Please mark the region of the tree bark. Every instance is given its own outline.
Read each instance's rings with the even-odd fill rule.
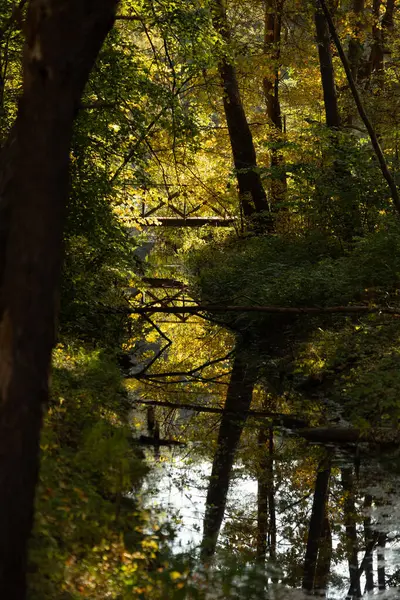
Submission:
[[[318,553],[320,548],[323,530],[324,518],[326,514],[326,510],[329,493],[329,483],[331,471],[331,461],[329,456],[317,473],[313,500],[312,511],[309,526],[304,564],[302,587],[306,592],[312,592],[314,588],[316,574]]]
[[[263,229],[273,231],[273,225],[266,196],[257,167],[256,154],[252,136],[245,113],[238,83],[236,69],[224,55],[219,63],[219,71],[223,87],[223,103],[229,134],[239,191],[239,197],[242,210],[245,217],[251,217],[258,213],[263,213]],[[213,21],[215,29],[226,43],[230,44],[230,33],[223,0],[215,0],[213,7]]]
[[[273,77],[269,76],[265,76],[263,80],[263,86],[267,111],[267,116],[272,128],[271,138],[273,143],[279,143],[282,139],[283,128],[280,102],[279,97],[279,65],[281,38],[281,29],[282,15],[284,0],[266,0],[265,9],[265,18],[264,51],[266,59],[272,67]],[[286,173],[282,154],[276,147],[272,147],[270,154],[271,170],[271,184],[270,188],[271,198],[271,210],[274,212],[280,209],[286,198],[287,186]]]
[[[225,510],[227,496],[232,469],[236,452],[246,420],[246,415],[251,405],[253,390],[257,375],[257,367],[253,357],[247,352],[243,341],[239,341],[237,347],[230,383],[228,388],[225,407],[228,412],[222,415],[216,450],[212,467],[212,471],[207,494],[201,553],[201,560],[206,563],[211,560],[215,552],[218,537]]]
[[[352,471],[352,467],[346,467],[341,470],[342,474],[342,484],[344,492],[344,516],[346,535],[347,554],[350,580],[350,589],[347,597],[352,599],[361,597],[360,577],[358,563],[358,548],[356,524],[356,513],[354,495],[354,484]]]
[[[48,379],[51,354],[55,334],[56,300],[62,256],[62,238],[65,208],[68,194],[69,149],[74,118],[85,83],[106,35],[113,24],[117,0],[30,0],[25,27],[26,36],[23,60],[23,92],[15,125],[1,156],[0,193],[1,228],[0,233],[0,563],[0,597],[9,600],[23,600],[26,595],[27,544],[33,521],[34,496],[39,464],[39,439],[43,413],[48,397]]]

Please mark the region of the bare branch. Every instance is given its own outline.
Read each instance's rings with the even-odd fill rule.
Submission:
[[[222,357],[215,359],[207,361],[195,368],[185,371],[176,371],[157,373],[153,373],[148,376],[154,378],[174,377],[183,376],[191,376],[208,367],[219,363],[227,360],[233,355],[234,351],[230,351],[229,353]],[[141,374],[134,376],[136,377],[141,376]]]
[[[136,403],[153,406],[159,406],[168,408],[192,410],[192,411],[200,413],[223,414],[230,414],[239,416],[242,418],[244,415],[250,418],[261,419],[271,419],[275,424],[290,428],[301,428],[306,425],[306,421],[289,415],[264,411],[256,411],[252,410],[246,411],[228,411],[224,408],[207,406],[185,403],[178,403],[167,401],[143,400],[136,400]]]
[[[143,377],[148,370],[165,352],[172,344],[172,341],[147,315],[143,315],[145,320],[156,330],[163,339],[167,342],[165,346],[163,346],[143,368],[140,372],[135,375],[135,378],[139,378]]]

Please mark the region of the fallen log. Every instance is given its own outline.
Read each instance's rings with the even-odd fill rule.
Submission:
[[[400,430],[388,427],[384,427],[365,429],[361,429],[350,427],[316,427],[312,428],[301,428],[296,431],[296,434],[313,443],[342,445],[345,444],[355,444],[363,442],[370,443],[375,443],[381,445],[391,445],[400,442]]]

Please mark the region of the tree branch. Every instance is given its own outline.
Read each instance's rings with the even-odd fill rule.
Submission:
[[[207,304],[203,305],[202,304],[190,306],[161,306],[139,307],[126,309],[128,313],[133,314],[152,314],[156,313],[173,314],[196,314],[200,312],[221,313],[230,312],[237,313],[250,312],[271,314],[296,315],[346,314],[388,314],[398,316],[400,315],[400,308],[380,307],[372,307],[360,305],[321,307],[289,307],[269,306],[247,305],[231,305]],[[115,309],[124,311],[125,309]]]
[[[142,17],[138,15],[117,15],[116,17],[116,21],[142,21]]]
[[[256,411],[252,410],[246,411],[228,411],[224,408],[207,406],[185,403],[179,403],[167,401],[147,400],[136,400],[136,403],[153,406],[159,406],[169,408],[191,410],[198,413],[225,414],[231,414],[243,417],[244,415],[250,418],[261,419],[272,419],[275,424],[290,428],[302,428],[307,424],[305,420],[288,415],[263,411]]]
[[[194,375],[198,372],[208,367],[219,363],[227,360],[233,355],[234,351],[230,351],[229,353],[222,357],[208,361],[195,368],[185,371],[176,371],[157,373],[153,373],[149,374],[150,379],[151,378],[175,377],[180,376],[190,376]],[[135,375],[136,379],[139,376],[145,376],[144,372],[139,374]],[[153,321],[151,325],[154,325]]]

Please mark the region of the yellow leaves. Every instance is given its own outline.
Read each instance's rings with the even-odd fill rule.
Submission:
[[[170,578],[174,581],[181,578],[182,576],[182,574],[177,571],[173,571],[169,573]]]
[[[153,538],[148,538],[142,541],[142,547],[143,549],[158,550],[158,542]]]

